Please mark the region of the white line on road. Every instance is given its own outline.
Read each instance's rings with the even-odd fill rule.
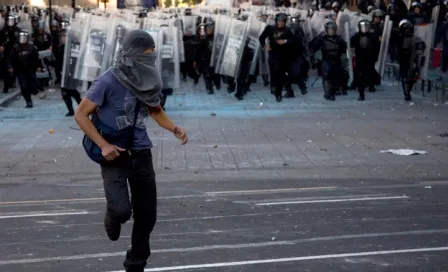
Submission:
[[[332,254],[324,255],[306,256],[298,257],[282,258],[272,259],[256,260],[233,262],[218,263],[214,263],[191,265],[178,266],[164,267],[145,269],[144,272],[172,271],[183,270],[198,269],[211,268],[224,267],[241,266],[261,264],[276,263],[294,262],[312,260],[327,259],[368,256],[396,254],[425,252],[446,251],[448,250],[448,247],[434,247],[432,248],[420,248],[412,249],[390,250],[379,251],[359,252],[354,253]],[[110,271],[113,272],[125,272],[120,270],[118,271]]]
[[[302,239],[256,243],[251,243],[227,245],[215,245],[196,247],[152,250],[152,253],[156,253],[193,252],[209,250],[230,249],[256,248],[274,246],[294,245],[301,243],[311,242],[328,241],[346,239],[372,238],[379,237],[417,235],[447,233],[448,229],[435,229],[433,230],[419,230],[398,232],[384,233],[353,234],[337,236],[315,237]],[[11,265],[18,264],[37,263],[57,261],[57,262],[64,261],[97,258],[102,258],[124,256],[125,252],[115,252],[111,253],[106,253],[88,254],[42,258],[26,259],[6,260],[0,261],[0,265]]]
[[[97,212],[93,212],[81,211],[79,212],[65,212],[45,213],[38,213],[22,214],[8,215],[4,216],[0,216],[0,219],[21,218],[34,217],[39,217],[58,216],[77,215],[82,215],[93,214]]]
[[[332,186],[330,187],[323,187],[293,188],[274,189],[258,190],[251,190],[231,191],[221,191],[211,192],[207,192],[205,193],[211,195],[230,194],[247,194],[268,193],[278,193],[285,192],[306,191],[327,190],[335,189],[338,187]]]
[[[402,199],[407,199],[410,197],[408,196],[402,195],[404,196],[399,196],[377,197],[368,197],[360,198],[338,199],[331,199],[315,200],[295,201],[281,202],[259,203],[255,204],[258,206],[268,206],[279,205],[296,204],[317,203],[326,203],[343,202],[362,201],[377,200],[381,200]]]

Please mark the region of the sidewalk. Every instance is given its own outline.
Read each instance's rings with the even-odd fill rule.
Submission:
[[[218,171],[229,173],[235,170],[253,172],[263,169],[259,174],[291,169],[319,169],[323,171],[338,168],[350,169],[357,168],[369,171],[373,168],[396,169],[415,168],[410,172],[417,173],[427,167],[433,175],[448,175],[447,159],[448,137],[438,136],[448,130],[447,119],[448,105],[435,103],[432,96],[422,97],[414,92],[412,103],[405,102],[402,93],[391,85],[374,93],[367,93],[367,101],[357,102],[357,92],[351,91],[348,96],[338,96],[335,102],[325,101],[319,87],[312,89],[303,97],[298,90],[296,99],[284,99],[282,103],[277,103],[267,90],[260,85],[255,85],[244,101],[238,101],[224,90],[216,91],[216,95],[209,95],[188,83],[168,98],[166,109],[171,118],[189,132],[189,145],[180,146],[174,137],[161,129],[150,119],[146,121],[148,132],[154,144],[153,154],[156,171],[162,174],[187,173],[191,174]],[[0,175],[9,176],[72,175],[98,175],[98,166],[88,160],[81,145],[82,133],[72,118],[65,118],[66,108],[57,89],[44,100],[34,99],[35,109],[24,110],[24,100],[15,100],[0,112],[0,153]],[[412,156],[401,156],[380,153],[380,150],[407,148],[427,151],[428,155]],[[49,134],[51,128],[55,133]]]

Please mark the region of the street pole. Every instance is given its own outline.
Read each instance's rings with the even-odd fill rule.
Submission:
[[[52,0],[49,0],[49,25],[51,28],[52,16]]]

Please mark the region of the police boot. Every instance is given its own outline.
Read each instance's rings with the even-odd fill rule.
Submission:
[[[295,97],[293,89],[292,90],[291,86],[287,86],[289,87],[286,87],[286,95],[285,93],[284,98],[293,98]]]
[[[26,104],[26,108],[33,108],[33,103],[31,102],[27,102]]]
[[[410,101],[412,99],[411,96],[410,91],[410,87],[408,83],[404,83],[403,81],[402,85],[405,99],[405,101]]]
[[[364,101],[365,99],[365,95],[364,88],[359,88],[359,96],[358,101]]]
[[[211,88],[207,88],[207,93],[210,94],[214,94],[214,91],[212,86]]]
[[[228,93],[232,93],[234,92],[236,88],[235,83],[231,82],[229,82],[228,85],[227,91]]]
[[[369,86],[369,92],[376,92],[375,86],[374,85],[370,85],[372,86]]]

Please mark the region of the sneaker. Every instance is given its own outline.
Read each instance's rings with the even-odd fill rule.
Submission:
[[[301,94],[304,95],[308,93],[307,89],[301,89]]]
[[[27,103],[26,106],[26,108],[33,108],[33,104],[31,103]]]
[[[74,112],[71,111],[69,112],[64,116],[69,117],[74,116]]]
[[[277,102],[281,102],[282,100],[282,96],[277,96],[276,99]]]
[[[294,98],[295,96],[293,92],[288,92],[282,97],[287,98]]]
[[[115,241],[119,239],[121,231],[121,224],[113,219],[114,218],[110,217],[109,213],[106,211],[105,217],[104,220],[104,226],[107,234],[110,240]]]

